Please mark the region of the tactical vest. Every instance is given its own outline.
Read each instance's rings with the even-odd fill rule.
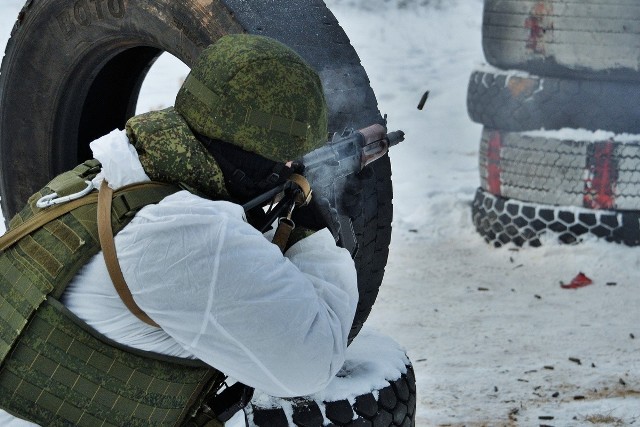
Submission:
[[[224,379],[223,375],[202,362],[141,351],[118,344],[93,329],[63,306],[59,300],[68,284],[82,266],[100,250],[97,228],[96,192],[74,201],[73,209],[39,225],[43,212],[49,212],[59,207],[38,208],[35,201],[54,192],[60,197],[77,192],[100,171],[99,162],[92,160],[58,176],[29,199],[26,207],[11,220],[8,233],[18,228],[36,228],[9,246],[0,256],[0,407],[13,415],[47,426],[137,426],[222,425],[206,414],[211,397]],[[135,117],[127,125],[127,134],[139,151],[141,160],[149,176],[168,182],[179,182],[186,176],[185,185],[201,192],[224,194],[222,175],[212,178],[217,166],[210,168],[207,180],[202,176],[206,171],[193,169],[214,162],[193,136],[179,116],[170,109]],[[157,185],[150,187],[127,187],[114,193],[111,215],[114,234],[126,226],[138,210],[178,190],[175,186]]]

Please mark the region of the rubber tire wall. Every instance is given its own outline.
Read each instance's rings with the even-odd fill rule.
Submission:
[[[571,0],[485,0],[482,40],[485,57],[490,64],[503,69],[522,69],[541,75],[563,77],[614,80],[640,81],[640,4],[635,0],[593,0],[585,1]]]
[[[530,245],[535,247],[542,246],[543,236],[550,241],[553,234],[559,243],[572,244],[581,242],[585,235],[591,235],[611,242],[634,246],[640,246],[640,211],[616,211],[558,206],[544,205],[496,196],[479,187],[472,204],[472,219],[477,232],[490,244],[497,247],[512,243],[518,246]]]
[[[595,131],[600,129],[620,133],[640,133],[640,85],[627,82],[613,82],[565,79],[527,75],[520,72],[493,72],[477,70],[471,74],[467,95],[467,108],[471,119],[490,128],[511,131],[520,131],[544,129],[579,128]]]
[[[56,175],[91,157],[88,143],[116,128],[122,129],[127,119],[134,114],[140,87],[151,65],[165,50],[189,66],[202,49],[225,34],[245,32],[270,36],[292,47],[320,73],[329,105],[331,131],[340,131],[347,127],[360,128],[382,121],[374,94],[358,57],[336,19],[321,0],[303,0],[272,2],[236,0],[74,0],[28,0],[20,13],[9,40],[0,70],[0,188],[2,208],[5,218],[13,216],[31,194]],[[386,264],[391,231],[392,199],[389,158],[385,156],[368,169],[363,211],[353,218],[355,232],[359,239],[360,248],[355,258],[357,268],[360,299],[350,338],[358,333],[369,313],[377,295]]]
[[[406,365],[406,372],[402,374],[400,378],[393,380],[384,380],[387,385],[351,399],[353,403],[347,398],[329,402],[306,399],[282,399],[278,407],[262,407],[252,404],[246,409],[249,420],[249,425],[253,427],[285,427],[289,426],[306,427],[325,427],[325,419],[330,421],[330,426],[340,426],[411,427],[415,425],[416,393],[415,375],[411,365]],[[292,424],[287,418],[285,411],[286,406],[291,407]]]
[[[639,201],[638,143],[626,137],[607,137],[600,141],[592,140],[594,135],[569,129],[605,130],[618,133],[640,133],[640,109],[640,3],[636,0],[484,0],[482,43],[487,62],[496,67],[473,72],[468,86],[467,107],[472,120],[485,126],[481,143],[479,160],[481,185],[472,205],[473,220],[477,231],[490,243],[497,247],[509,243],[538,246],[552,234],[562,243],[576,243],[588,234],[614,242],[635,246],[640,244]],[[523,132],[542,129],[564,129],[559,140],[551,132]]]
[[[327,388],[313,395],[291,399],[266,396],[257,391],[251,402],[244,410],[250,427],[285,427],[289,426],[306,427],[342,426],[347,427],[411,427],[415,426],[416,404],[416,381],[413,368],[403,349],[389,337],[365,328],[348,349],[343,367]]]
[[[640,172],[637,167],[640,160],[640,137],[637,141],[620,142],[613,138],[585,141],[574,139],[560,139],[549,136],[549,132],[539,135],[535,133],[527,134],[484,129],[480,146],[480,172],[481,186],[494,195],[548,205],[559,205],[583,207],[593,209],[640,210]]]

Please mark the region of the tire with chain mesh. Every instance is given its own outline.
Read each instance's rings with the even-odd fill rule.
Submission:
[[[607,134],[573,130],[530,132],[522,133],[485,129],[481,138],[479,164],[481,186],[493,195],[541,204],[575,206],[595,209],[640,210],[640,136]],[[581,136],[589,139],[580,140]]]
[[[518,246],[530,245],[536,247],[541,246],[545,239],[556,240],[561,243],[572,244],[581,242],[586,236],[601,238],[607,241],[633,246],[640,246],[640,211],[628,211],[602,210],[562,206],[543,205],[499,197],[479,188],[472,204],[472,219],[477,232],[490,244],[496,247],[511,244]]]
[[[290,399],[274,398],[257,393],[245,410],[248,425],[252,427],[319,427],[328,426],[410,427],[415,425],[416,395],[416,384],[412,365],[403,350],[391,339],[375,332],[363,331],[353,342],[347,352],[347,358],[343,368],[325,390],[309,397]]]
[[[468,112],[472,120],[493,129],[500,129],[510,131],[521,131],[543,129],[581,128],[589,130],[604,130],[620,133],[640,133],[640,85],[628,82],[611,82],[592,80],[564,79],[549,77],[541,77],[514,71],[486,71],[476,70],[471,75],[468,88],[467,99]]]
[[[565,0],[485,0],[483,16],[482,41],[485,57],[490,64],[503,69],[521,69],[540,75],[574,78],[640,81],[640,4],[635,0],[591,0],[587,1]]]
[[[2,210],[7,219],[16,213],[29,196],[54,176],[90,157],[89,142],[116,128],[122,129],[127,119],[134,114],[140,87],[150,67],[160,54],[168,52],[189,66],[202,49],[225,34],[245,32],[270,36],[292,47],[319,72],[329,105],[331,131],[340,131],[349,127],[358,129],[383,121],[365,71],[348,38],[333,15],[321,0],[267,2],[236,0],[99,0],[47,0],[29,1],[24,6],[12,31],[0,69],[0,187]],[[357,269],[360,299],[350,338],[357,334],[369,313],[378,293],[387,259],[391,230],[392,208],[391,172],[389,159],[387,155],[366,169],[363,209],[352,216],[359,247],[355,260]]]

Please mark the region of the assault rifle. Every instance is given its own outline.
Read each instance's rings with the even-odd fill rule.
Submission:
[[[388,133],[383,125],[374,124],[360,130],[348,129],[341,134],[335,134],[327,144],[305,155],[294,163],[294,168],[302,166],[303,174],[309,182],[315,196],[327,199],[332,207],[336,208],[337,220],[340,225],[340,239],[338,243],[349,251],[354,256],[358,249],[358,245],[351,218],[341,207],[341,200],[349,178],[360,172],[365,167],[386,154],[391,146],[396,145],[404,140],[404,132],[398,130]],[[286,195],[296,189],[295,183],[287,182],[259,196],[245,204],[243,208],[247,211],[264,204],[284,191],[285,197],[267,213],[267,223],[262,231],[266,230],[284,211],[293,209],[294,194]]]

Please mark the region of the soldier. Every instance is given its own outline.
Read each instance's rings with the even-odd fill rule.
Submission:
[[[327,134],[327,109],[319,77],[295,52],[270,38],[247,35],[229,35],[204,50],[177,95],[175,107],[131,117],[126,126],[90,143],[95,159],[56,179],[31,199],[28,207],[11,222],[9,234],[58,207],[37,208],[58,198],[63,206],[87,200],[94,193],[76,199],[76,181],[100,188],[103,205],[74,206],[6,249],[0,257],[0,279],[4,304],[0,304],[0,357],[0,425],[205,425],[218,425],[215,393],[224,375],[275,396],[301,396],[323,389],[342,366],[358,298],[355,267],[348,251],[338,247],[328,228],[296,235],[284,254],[248,222],[240,204],[287,180],[293,171],[288,162],[325,143]],[[308,207],[300,211],[310,227],[327,216]],[[96,224],[95,214],[102,209],[108,219],[106,232]],[[150,185],[153,180],[175,186]]]

